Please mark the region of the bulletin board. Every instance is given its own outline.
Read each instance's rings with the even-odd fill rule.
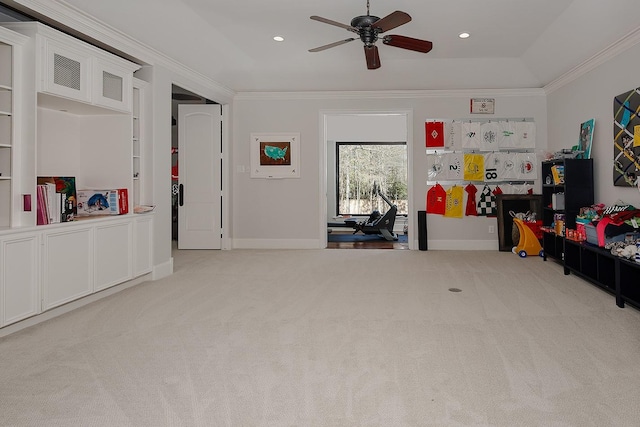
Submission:
[[[636,185],[636,180],[640,172],[640,119],[638,115],[640,112],[640,87],[619,95],[614,98],[613,107],[614,123],[613,130],[613,153],[614,157],[613,168],[613,178],[614,186],[631,187]]]

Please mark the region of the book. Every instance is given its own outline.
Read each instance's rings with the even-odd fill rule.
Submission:
[[[564,165],[553,165],[551,168],[552,175],[554,183],[554,185],[559,185],[564,184]]]
[[[36,208],[37,220],[37,225],[72,221],[77,213],[77,201],[75,181],[75,177],[47,177],[39,176],[37,179],[37,204]]]

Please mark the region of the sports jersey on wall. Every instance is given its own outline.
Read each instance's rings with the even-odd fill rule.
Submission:
[[[478,214],[477,210],[476,199],[477,187],[472,184],[468,184],[464,189],[467,194],[467,200],[465,210],[465,216],[477,216]]]
[[[495,196],[489,186],[485,184],[480,194],[478,204],[478,216],[495,216],[496,212],[496,203]]]
[[[436,184],[430,188],[427,192],[426,199],[426,212],[428,213],[444,215],[446,208],[446,191],[440,184]]]
[[[448,217],[463,218],[463,203],[464,191],[461,186],[454,185],[450,189],[446,191],[446,207],[444,216]]]

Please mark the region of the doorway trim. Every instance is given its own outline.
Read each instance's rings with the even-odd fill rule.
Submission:
[[[319,248],[323,249],[327,248],[328,241],[327,228],[327,155],[328,143],[327,139],[328,131],[328,118],[332,116],[380,115],[404,115],[406,120],[407,150],[407,171],[408,177],[407,181],[408,203],[408,223],[410,232],[408,242],[410,250],[415,249],[415,241],[417,222],[414,212],[413,181],[413,110],[409,109],[398,109],[396,110],[320,110],[319,115],[319,155],[320,163],[319,184],[320,204],[319,241],[320,243]]]

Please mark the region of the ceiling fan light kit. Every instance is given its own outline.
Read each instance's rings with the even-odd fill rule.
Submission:
[[[381,64],[377,46],[375,44],[378,40],[380,34],[411,21],[411,17],[407,13],[400,11],[395,11],[388,15],[382,18],[369,14],[369,0],[367,0],[367,15],[354,17],[348,25],[315,15],[310,17],[313,20],[336,26],[358,34],[360,39],[364,45],[365,57],[368,69],[375,69],[380,68]],[[383,35],[382,40],[383,44],[391,46],[423,53],[427,53],[431,50],[433,46],[432,42],[400,35]],[[356,38],[349,38],[308,50],[310,52],[318,52],[344,44],[352,41]]]

